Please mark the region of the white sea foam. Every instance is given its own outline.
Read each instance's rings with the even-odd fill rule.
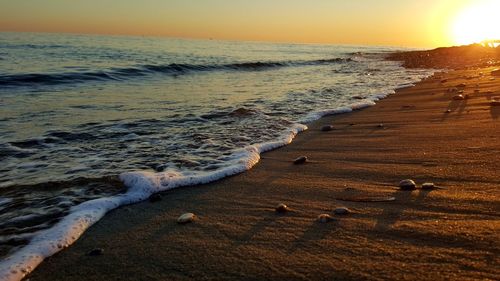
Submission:
[[[0,264],[0,281],[15,281],[20,280],[35,268],[46,258],[67,247],[76,241],[86,229],[103,217],[107,212],[122,205],[130,204],[142,201],[155,193],[182,186],[204,184],[232,175],[247,171],[259,162],[261,153],[289,144],[298,133],[307,129],[307,125],[299,124],[294,124],[289,131],[283,133],[280,137],[273,141],[249,146],[237,151],[227,158],[227,165],[223,168],[208,172],[186,172],[170,169],[158,173],[143,171],[123,173],[119,177],[129,189],[126,193],[104,198],[88,201],[72,208],[69,214],[51,228],[38,232],[29,244],[5,259]],[[385,92],[371,95],[364,99],[348,106],[318,111],[309,114],[299,122],[308,123],[327,115],[346,113],[371,106],[377,101],[395,92],[392,89]],[[400,84],[400,87],[410,87],[411,83]],[[412,83],[420,80],[416,77]]]

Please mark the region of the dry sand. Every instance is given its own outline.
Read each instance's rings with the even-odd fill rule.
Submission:
[[[500,280],[500,181],[499,177],[500,129],[500,106],[492,107],[490,103],[494,96],[500,96],[500,76],[491,81],[490,70],[486,69],[454,71],[437,75],[382,101],[376,106],[358,112],[324,118],[313,124],[290,145],[263,155],[263,160],[248,172],[207,185],[183,188],[164,193],[160,202],[146,202],[114,210],[85,233],[73,246],[48,259],[27,278],[31,280],[385,280],[447,280]],[[395,188],[400,180],[411,177],[419,184],[430,181],[446,189],[401,191]],[[346,202],[335,199],[356,194],[387,195],[397,198],[392,202]],[[446,91],[461,83],[466,83],[465,93],[470,98],[460,101],[451,100],[455,94]],[[199,219],[191,224],[177,225],[176,218],[184,212],[194,212]],[[333,208],[344,205],[356,213],[344,216],[333,215]],[[322,213],[331,213],[337,220],[324,224],[318,223],[315,218]],[[279,203],[286,203],[293,211],[277,215],[273,209]],[[303,165],[292,165],[293,159],[305,154],[311,161]],[[96,248],[104,248],[104,255],[89,257],[88,252]],[[332,123],[337,130],[321,132],[320,127]]]

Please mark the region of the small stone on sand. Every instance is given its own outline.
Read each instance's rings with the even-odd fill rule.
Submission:
[[[286,204],[280,203],[275,209],[276,212],[280,213],[284,213],[290,211],[290,209]]]
[[[326,125],[321,127],[321,131],[325,132],[327,131],[331,131],[335,128],[331,125]]]
[[[384,124],[378,124],[377,127],[382,128],[384,127]]]
[[[185,224],[188,223],[193,222],[196,216],[192,213],[184,213],[177,219],[177,223],[181,224]]]
[[[346,215],[352,213],[352,211],[346,207],[339,207],[335,209],[334,212],[337,215]]]
[[[331,215],[327,214],[320,214],[317,218],[318,222],[323,223],[327,223],[334,220],[334,219]]]
[[[433,184],[435,183],[426,182],[428,183],[424,183],[421,185],[421,189],[427,190],[431,189],[435,189],[437,187]]]
[[[96,248],[94,249],[89,252],[88,253],[89,256],[96,256],[103,255],[104,251],[102,248]]]
[[[490,104],[492,106],[500,106],[500,100],[492,100]]]
[[[449,113],[453,112],[449,109],[445,111],[445,113]]]
[[[403,190],[412,190],[416,188],[416,185],[414,181],[410,179],[406,179],[401,181],[400,180],[399,187]]]
[[[453,100],[463,100],[466,98],[461,94],[453,96]]]
[[[296,165],[301,164],[302,164],[306,163],[308,159],[307,158],[306,156],[302,156],[297,158],[292,162]]]

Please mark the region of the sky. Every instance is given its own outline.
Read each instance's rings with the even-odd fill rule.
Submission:
[[[484,0],[134,0],[0,0],[0,31],[58,32],[127,35],[162,36],[209,39],[310,43],[355,44],[392,46],[427,47],[449,46],[459,42],[454,36],[452,24],[455,17],[472,2],[476,3]]]

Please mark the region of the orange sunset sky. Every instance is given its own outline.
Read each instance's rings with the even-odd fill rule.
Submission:
[[[433,47],[472,43],[488,38],[500,37],[496,26],[500,26],[494,13],[500,10],[500,0],[250,0],[103,0],[0,0],[0,31],[56,32],[141,35],[240,40],[284,42],[384,45],[419,47]]]

